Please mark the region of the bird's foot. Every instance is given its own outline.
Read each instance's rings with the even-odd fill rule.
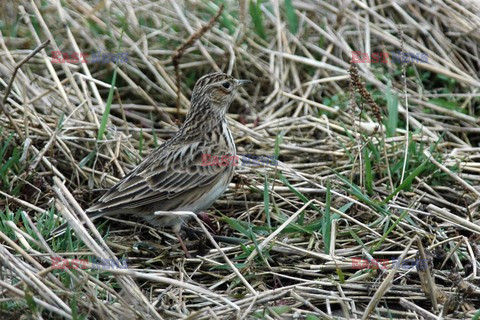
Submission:
[[[198,215],[199,219],[203,222],[205,223],[205,224],[208,228],[211,233],[216,234],[214,225],[211,219],[207,213],[205,212],[200,212]]]

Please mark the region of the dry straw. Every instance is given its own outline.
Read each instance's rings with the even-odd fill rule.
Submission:
[[[209,1],[110,1],[94,3],[83,1],[23,1],[4,4],[0,38],[1,107],[0,152],[0,318],[17,318],[28,311],[35,319],[50,318],[146,319],[356,319],[471,318],[480,307],[478,261],[480,172],[479,67],[480,11],[476,2],[434,1],[239,1],[227,1],[221,6]],[[169,139],[183,120],[195,79],[218,69],[255,83],[247,92],[243,88],[228,114],[239,154],[279,155],[278,166],[239,166],[230,188],[209,213],[215,234],[211,235],[195,221],[190,225],[195,230],[187,243],[193,257],[187,259],[168,230],[155,230],[138,222],[112,219],[108,236],[87,220],[83,210],[140,161],[157,144]],[[120,51],[128,52],[129,63],[118,64],[116,84],[110,83],[115,64],[52,63],[52,52],[114,52],[121,42]],[[99,270],[53,270],[52,258],[127,258],[129,269]],[[350,64],[351,52],[422,52],[428,54],[428,63]],[[391,258],[427,259],[429,269],[395,268]],[[65,219],[73,221],[74,234],[51,238],[47,231]],[[96,139],[110,90],[113,99],[103,141]],[[388,259],[381,269],[355,269],[358,258],[373,264],[380,259]]]

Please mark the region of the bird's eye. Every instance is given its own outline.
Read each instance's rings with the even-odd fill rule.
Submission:
[[[225,82],[221,85],[226,89],[229,89],[231,85],[230,82]]]

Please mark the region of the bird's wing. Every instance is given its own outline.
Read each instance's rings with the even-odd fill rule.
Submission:
[[[93,212],[104,212],[136,208],[146,205],[172,199],[192,191],[209,185],[221,179],[223,174],[228,170],[227,166],[214,165],[208,166],[202,165],[202,155],[206,154],[220,156],[234,156],[229,148],[202,142],[180,145],[169,145],[163,146],[153,152],[137,167],[128,174],[100,198],[98,202],[86,211]]]

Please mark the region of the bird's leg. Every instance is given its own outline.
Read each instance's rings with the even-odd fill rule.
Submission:
[[[173,225],[172,224],[172,229],[176,235],[182,248],[185,253],[187,257],[191,257],[191,256],[186,247],[180,234],[180,231],[183,223],[183,219],[182,216],[195,216],[195,213],[194,213],[190,211],[157,211],[153,214],[156,216],[177,216],[178,218],[178,222]]]
[[[182,249],[185,253],[187,258],[190,258],[191,256],[189,252],[184,243],[179,230],[174,230],[175,233],[178,239]]]

